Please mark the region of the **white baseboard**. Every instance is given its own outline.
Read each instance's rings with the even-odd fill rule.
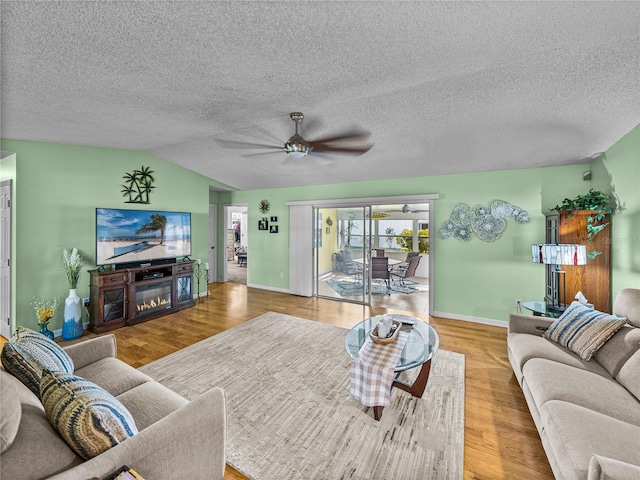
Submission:
[[[434,311],[429,314],[433,316],[456,320],[460,320],[469,322],[502,327],[506,328],[508,326],[506,321],[502,321],[498,320],[472,316],[461,315],[444,312],[438,312]]]

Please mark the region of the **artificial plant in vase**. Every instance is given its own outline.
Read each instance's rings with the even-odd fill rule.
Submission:
[[[584,210],[593,211],[594,213],[587,216],[587,238],[590,245],[594,237],[607,226],[610,222],[603,222],[606,215],[610,214],[614,211],[610,206],[610,196],[600,191],[590,189],[588,193],[583,195],[579,195],[572,199],[565,198],[561,204],[554,207],[553,210],[560,211],[569,211],[569,217],[573,217],[573,211]],[[603,253],[597,250],[590,250],[587,255],[587,259],[592,259]]]
[[[48,323],[53,316],[58,305],[58,298],[54,298],[53,300],[47,300],[38,298],[34,298],[32,304],[36,313],[40,333],[52,339],[54,338],[54,333],[48,330]]]
[[[63,323],[62,338],[65,340],[72,340],[80,337],[83,332],[83,328],[81,312],[80,298],[77,294],[76,288],[83,263],[81,256],[76,247],[72,249],[63,249],[62,254],[63,265],[68,280],[70,289],[69,296],[65,299],[64,318]]]

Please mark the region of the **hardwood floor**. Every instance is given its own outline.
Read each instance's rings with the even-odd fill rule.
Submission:
[[[440,348],[466,354],[464,480],[504,480],[518,479],[553,480],[553,476],[520,388],[512,372],[506,353],[506,329],[460,321],[450,320],[413,313],[431,324],[440,335]],[[269,311],[279,312],[350,328],[361,320],[376,314],[401,312],[379,307],[366,307],[323,299],[302,297],[251,288],[233,283],[212,283],[209,287],[211,294],[208,300],[198,302],[196,306],[168,316],[113,331],[117,338],[119,358],[133,366],[138,367]],[[228,467],[224,480],[246,479],[243,475]]]

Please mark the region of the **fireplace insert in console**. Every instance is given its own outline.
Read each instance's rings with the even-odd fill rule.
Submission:
[[[135,285],[135,317],[137,318],[155,313],[161,310],[172,309],[172,280],[166,280],[160,282],[143,285]]]

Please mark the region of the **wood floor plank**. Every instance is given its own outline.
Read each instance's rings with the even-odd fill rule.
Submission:
[[[413,313],[434,326],[440,337],[440,348],[466,354],[465,383],[465,433],[464,480],[553,480],[553,476],[521,390],[513,375],[507,356],[506,340],[507,330],[503,328],[434,317]],[[408,313],[403,311],[337,302],[325,299],[300,297],[276,292],[256,289],[233,283],[211,283],[208,288],[212,295],[205,301],[198,301],[195,307],[130,327],[125,327],[113,331],[117,338],[119,358],[136,368],[270,311],[288,314],[349,328],[365,318],[382,313]],[[244,476],[228,466],[224,480],[245,480]]]

